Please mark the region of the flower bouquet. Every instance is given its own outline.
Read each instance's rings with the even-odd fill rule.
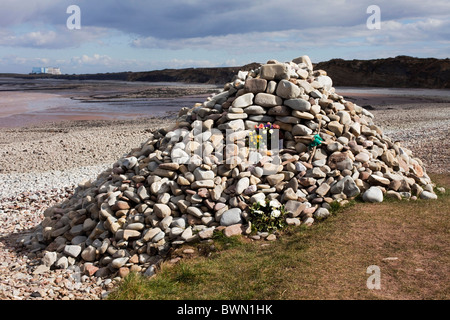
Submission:
[[[285,228],[287,224],[286,223],[285,218],[287,213],[283,204],[282,206],[278,201],[274,200],[265,199],[264,201],[258,201],[254,203],[250,208],[249,215],[249,220],[252,224],[252,229],[255,231],[267,232],[271,232]]]
[[[249,133],[249,148],[253,149],[262,150],[270,150],[272,146],[272,135],[276,129],[281,129],[278,125],[267,122],[267,124],[263,124],[255,125],[255,130]]]

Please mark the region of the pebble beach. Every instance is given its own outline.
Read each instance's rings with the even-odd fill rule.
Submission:
[[[40,270],[38,266],[42,257],[34,252],[21,251],[15,242],[23,235],[30,231],[42,221],[45,209],[69,197],[80,182],[95,178],[100,173],[133,148],[139,147],[152,130],[174,126],[174,120],[170,118],[143,117],[131,120],[70,120],[9,128],[0,128],[0,231],[0,299],[26,300],[31,299],[103,299],[119,279],[105,279],[89,276],[89,270],[66,269]],[[447,139],[450,127],[450,101],[436,101],[431,98],[418,102],[416,97],[390,100],[388,96],[380,100],[380,96],[352,96],[351,92],[344,95],[361,106],[370,105],[376,123],[383,129],[385,134],[412,150],[415,155],[423,160],[428,173],[450,174],[450,144]]]

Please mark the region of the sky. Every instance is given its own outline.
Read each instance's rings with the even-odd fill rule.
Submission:
[[[253,62],[263,63],[268,60],[289,61],[303,55],[308,55],[314,63],[336,58],[349,59],[375,59],[405,55],[422,58],[448,58],[450,54],[450,1],[446,0],[369,0],[322,0],[318,1],[288,0],[240,0],[168,0],[164,1],[142,0],[104,0],[100,1],[76,0],[0,0],[0,73],[30,73],[33,67],[60,67],[65,74],[156,70],[170,68],[240,66]],[[73,5],[79,6],[79,13],[67,9]],[[80,28],[72,28],[77,22]]]

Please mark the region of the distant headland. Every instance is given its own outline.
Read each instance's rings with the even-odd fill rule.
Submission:
[[[406,56],[399,56],[392,58],[365,60],[353,60],[333,59],[325,62],[321,62],[314,65],[315,70],[321,69],[326,70],[328,74],[334,81],[333,86],[372,87],[413,88],[425,88],[446,89],[450,88],[450,59],[422,58],[417,58]],[[74,80],[108,80],[154,82],[176,82],[193,83],[216,84],[220,85],[225,83],[240,70],[249,70],[257,68],[261,64],[255,62],[244,66],[228,67],[171,69],[137,72],[125,72],[109,73],[62,75],[41,74],[35,75],[11,74],[0,74],[0,77],[43,78],[54,78]]]

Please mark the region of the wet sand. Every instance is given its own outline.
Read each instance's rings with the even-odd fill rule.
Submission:
[[[0,79],[0,127],[21,127],[61,121],[88,120],[134,120],[144,117],[172,117],[182,107],[192,107],[195,103],[204,101],[207,96],[220,90],[218,86],[198,84],[156,83],[141,83],[113,81],[97,81],[37,80],[27,81],[20,79]]]

